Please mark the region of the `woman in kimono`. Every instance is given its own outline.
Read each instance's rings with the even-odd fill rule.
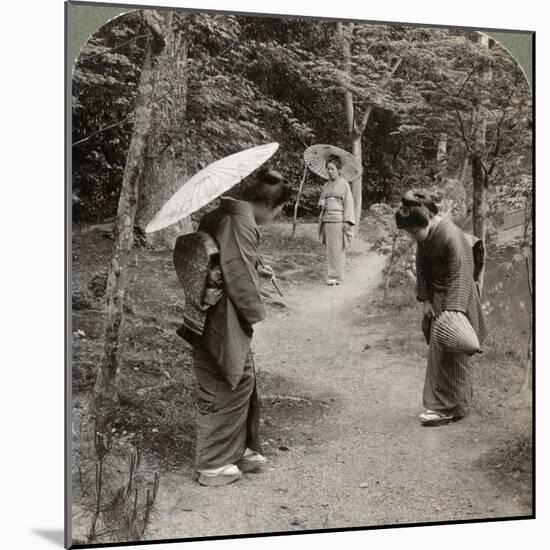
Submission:
[[[345,250],[350,247],[353,236],[353,228],[355,224],[354,203],[350,187],[347,181],[340,176],[341,162],[338,157],[332,157],[327,161],[326,166],[329,178],[322,191],[319,203],[321,210],[319,222],[319,236],[322,244],[326,247],[327,255],[327,285],[337,285],[341,283],[344,277],[345,265]]]
[[[199,474],[199,484],[210,486],[227,484],[242,478],[242,472],[254,471],[265,464],[258,434],[259,420],[259,406],[253,360],[250,349],[254,324],[264,319],[266,314],[260,294],[259,276],[272,277],[272,268],[258,266],[257,250],[260,238],[258,225],[270,222],[279,214],[283,206],[291,197],[291,188],[277,171],[268,171],[245,189],[242,200],[222,197],[219,207],[205,216],[200,223],[198,230],[205,231],[213,237],[219,248],[224,293],[219,302],[208,311],[203,336],[193,342],[193,366],[198,385],[196,468]]]
[[[425,192],[410,191],[402,197],[402,206],[396,214],[397,227],[406,230],[417,242],[416,265],[417,275],[417,299],[423,303],[423,325],[431,326],[426,333],[429,340],[429,354],[423,394],[423,405],[427,410],[418,417],[424,426],[435,426],[458,420],[465,415],[472,395],[472,359],[468,354],[447,351],[437,343],[430,333],[433,328],[431,320],[444,311],[458,311],[464,313],[475,331],[481,344],[485,340],[486,330],[478,287],[474,280],[474,259],[471,245],[465,234],[447,217],[439,217],[437,207],[431,196]]]

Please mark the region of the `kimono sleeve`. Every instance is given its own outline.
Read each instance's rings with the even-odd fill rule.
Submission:
[[[325,182],[325,186],[324,184],[318,203],[319,208],[320,207],[324,207],[324,203],[326,198],[326,191],[327,185]]]
[[[257,250],[259,239],[257,228],[237,217],[228,217],[219,224],[217,239],[220,250],[220,264],[223,276],[225,291],[237,311],[239,317],[251,325],[264,319],[266,314],[259,290],[259,278],[256,267],[258,261]]]
[[[443,310],[459,311],[465,313],[467,312],[473,281],[473,259],[471,248],[464,243],[460,236],[456,234],[450,235],[445,244],[445,252],[447,263],[447,271],[446,292],[443,304]]]
[[[420,247],[417,247],[416,256],[416,270],[417,292],[417,300],[421,302],[431,299],[432,295],[430,286],[427,277],[426,262],[425,258],[422,253]]]
[[[344,180],[345,187],[344,204],[344,222],[353,225],[356,223],[355,216],[355,210],[353,194],[352,194],[350,186],[347,181]]]

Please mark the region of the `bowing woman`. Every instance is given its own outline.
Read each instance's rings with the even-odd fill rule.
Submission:
[[[222,198],[218,208],[204,216],[198,229],[209,233],[217,243],[220,251],[220,266],[223,279],[223,295],[219,302],[208,311],[203,336],[197,341],[193,341],[193,368],[198,383],[196,468],[199,475],[199,483],[206,486],[225,485],[241,478],[242,473],[257,470],[266,463],[259,440],[259,405],[253,361],[250,348],[253,334],[253,325],[267,316],[260,294],[260,276],[271,277],[273,273],[271,268],[259,266],[257,249],[260,241],[258,226],[272,221],[291,197],[292,189],[275,170],[263,173],[244,190],[242,200]]]
[[[417,280],[417,299],[423,303],[424,323],[428,322],[433,333],[433,324],[431,320],[444,311],[456,311],[464,313],[482,344],[487,333],[481,306],[479,291],[474,279],[474,260],[472,247],[465,234],[449,218],[438,215],[438,208],[430,195],[422,191],[409,191],[402,198],[402,206],[396,214],[397,227],[408,232],[417,242],[416,262]],[[424,426],[435,426],[458,420],[466,414],[472,394],[472,359],[469,354],[445,351],[428,332],[429,338],[429,355],[423,393],[423,404],[426,409],[418,418]]]
[[[345,250],[351,246],[353,235],[353,227],[355,223],[354,202],[349,183],[340,175],[341,163],[339,157],[333,156],[325,163],[328,174],[328,180],[323,188],[319,202],[321,209],[319,221],[319,239],[326,249],[327,259],[327,285],[338,285],[343,281],[345,269]]]

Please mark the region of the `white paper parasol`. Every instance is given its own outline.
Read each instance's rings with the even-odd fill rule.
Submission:
[[[149,223],[145,230],[147,234],[167,227],[183,219],[221,195],[255,170],[274,154],[279,146],[278,142],[264,145],[255,147],[231,155],[212,163],[197,173],[185,183],[179,189],[168,201]]]
[[[344,150],[335,146],[323,144],[319,144],[308,147],[304,153],[304,160],[310,170],[323,178],[328,179],[328,173],[326,169],[326,163],[332,156],[336,156],[340,159],[342,166],[340,174],[346,181],[351,182],[362,176],[362,167],[355,158],[351,154]]]
[[[438,344],[450,352],[465,353],[471,354],[480,352],[480,344],[477,336],[467,317],[462,312],[454,311],[443,311],[437,318],[434,324],[433,333],[434,338]]]

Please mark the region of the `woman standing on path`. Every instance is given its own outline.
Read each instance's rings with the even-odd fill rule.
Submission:
[[[478,289],[474,279],[474,261],[472,248],[465,234],[447,217],[442,218],[431,196],[425,192],[408,191],[403,197],[401,209],[396,214],[396,222],[399,229],[405,229],[417,242],[416,266],[417,274],[417,299],[423,303],[424,321],[430,320],[444,311],[456,311],[464,313],[482,343],[487,334]],[[463,418],[472,395],[472,359],[468,354],[445,351],[430,335],[428,363],[423,394],[423,403],[427,410],[418,417],[424,426],[440,425]]]
[[[345,250],[351,246],[353,235],[353,228],[355,224],[354,203],[350,187],[347,181],[340,176],[341,162],[339,158],[335,156],[326,161],[326,166],[329,178],[322,191],[319,203],[321,210],[319,224],[319,236],[322,244],[326,247],[327,255],[327,285],[337,285],[341,283],[344,277],[345,265]]]
[[[196,467],[199,474],[199,484],[210,486],[227,484],[242,478],[242,472],[253,471],[265,464],[259,438],[259,407],[254,366],[250,348],[253,332],[252,325],[264,319],[266,315],[260,294],[259,276],[273,277],[272,269],[258,265],[259,225],[272,221],[291,197],[291,188],[277,171],[268,171],[245,189],[242,200],[222,198],[218,208],[203,217],[198,229],[211,235],[218,245],[220,256],[220,266],[223,279],[223,297],[208,311],[203,337],[189,339],[193,346],[193,367],[198,382]]]

